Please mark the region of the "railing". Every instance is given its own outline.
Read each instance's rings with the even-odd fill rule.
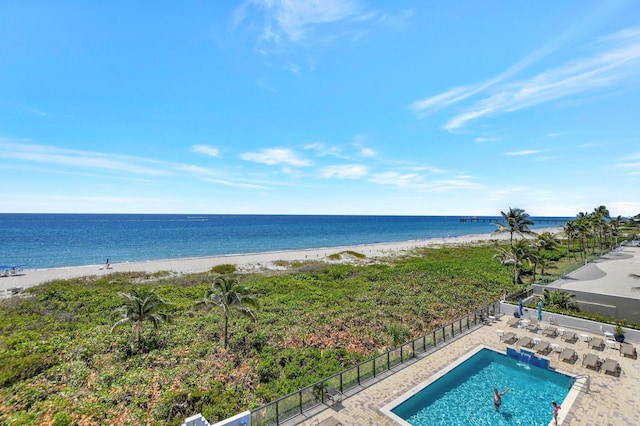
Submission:
[[[581,374],[571,378],[569,382],[569,388],[571,388],[576,382],[577,384],[578,379],[585,378],[586,390],[587,394],[589,392],[590,388],[590,382],[591,380],[590,375],[586,374]]]
[[[342,371],[328,378],[313,384],[256,409],[251,411],[251,424],[255,426],[276,426],[320,405],[327,402],[326,388],[331,384],[342,393],[355,393],[389,371],[450,340],[467,330],[480,324],[489,316],[499,313],[500,303],[494,303],[432,331],[421,337],[397,347],[348,369]]]

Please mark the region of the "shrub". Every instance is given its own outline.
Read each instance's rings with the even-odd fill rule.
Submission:
[[[216,265],[209,270],[213,273],[221,274],[224,275],[233,274],[237,272],[237,266],[234,264],[223,264],[219,265]]]
[[[14,356],[3,360],[0,367],[0,387],[4,387],[36,376],[45,371],[57,363],[55,358],[50,355],[34,353],[19,357]]]

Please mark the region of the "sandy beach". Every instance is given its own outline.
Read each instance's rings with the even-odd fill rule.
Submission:
[[[75,278],[85,276],[102,276],[117,272],[146,272],[150,273],[168,271],[178,274],[201,273],[221,264],[236,264],[239,271],[246,272],[264,270],[276,270],[281,268],[273,263],[279,261],[331,261],[328,256],[346,251],[352,251],[360,253],[371,259],[397,255],[409,250],[420,247],[438,247],[477,243],[493,240],[509,240],[509,233],[497,234],[487,233],[451,237],[349,246],[314,249],[283,251],[208,257],[189,258],[120,263],[111,264],[109,270],[103,265],[92,265],[73,267],[42,269],[26,269],[15,275],[0,277],[0,295],[7,295],[11,289],[31,287],[55,280]],[[559,233],[559,227],[548,227],[534,230],[538,233],[546,232]]]

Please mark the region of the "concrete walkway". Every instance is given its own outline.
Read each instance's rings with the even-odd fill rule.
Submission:
[[[564,278],[553,283],[549,286],[569,290],[581,291],[633,298],[640,298],[640,247],[628,247],[622,246],[618,250],[613,251],[565,276]]]
[[[498,330],[515,332],[519,337],[526,336],[539,338],[569,348],[575,349],[580,358],[573,365],[559,360],[556,352],[549,355],[551,367],[574,375],[587,374],[591,377],[590,392],[581,391],[574,404],[560,411],[559,424],[564,425],[588,426],[599,425],[629,425],[640,424],[640,360],[622,357],[617,349],[607,348],[600,351],[589,348],[587,342],[580,340],[574,343],[562,342],[560,337],[550,338],[541,334],[534,334],[522,328],[512,328],[507,326],[508,315],[491,325],[485,325],[461,337],[394,374],[347,398],[332,408],[328,408],[306,419],[298,419],[297,424],[308,425],[316,425],[332,417],[345,425],[393,426],[397,424],[378,410],[424,381],[457,359],[480,345],[485,345],[505,352],[508,345],[501,342],[498,336]],[[582,367],[582,356],[587,353],[594,354],[601,358],[612,358],[620,363],[622,370],[619,378]],[[591,337],[605,337],[597,334],[587,334]],[[541,323],[542,328],[549,324]],[[585,332],[576,332],[578,336]],[[552,419],[549,411],[550,424]]]

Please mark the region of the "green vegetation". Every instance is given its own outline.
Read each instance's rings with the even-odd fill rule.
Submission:
[[[504,292],[515,292],[508,270],[492,259],[492,246],[416,250],[414,255],[386,265],[357,266],[342,264],[305,263],[278,276],[248,275],[235,277],[261,301],[255,321],[242,315],[230,317],[227,350],[224,343],[224,310],[193,310],[194,305],[212,290],[212,283],[219,275],[203,274],[160,278],[150,282],[145,274],[114,274],[104,277],[58,281],[30,289],[24,296],[0,301],[0,423],[11,424],[179,424],[185,417],[201,411],[212,422],[259,406],[360,362],[406,338],[407,331],[413,338],[495,300]],[[156,329],[149,327],[142,330],[144,350],[131,351],[132,333],[112,332],[112,312],[123,305],[123,295],[151,289],[162,300],[170,303],[172,321]]]
[[[222,264],[214,266],[210,270],[210,272],[214,274],[219,274],[223,275],[234,274],[237,272],[237,266],[234,264]]]

